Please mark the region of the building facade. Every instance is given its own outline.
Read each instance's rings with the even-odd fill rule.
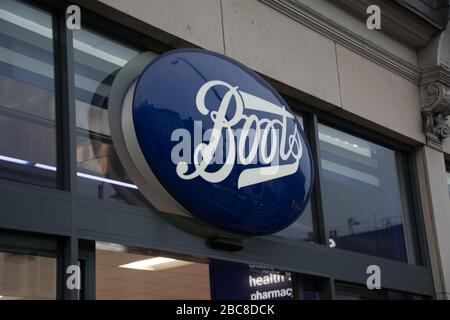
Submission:
[[[450,119],[450,4],[448,0],[334,0],[128,0],[73,0],[4,0],[0,6],[0,299],[397,299],[450,299]],[[108,119],[108,99],[113,81],[120,69],[142,52],[152,52],[155,57],[176,48],[202,48],[233,58],[261,75],[281,94],[298,117],[311,147],[316,177],[310,202],[296,223],[273,235],[260,237],[237,236],[203,224],[192,218],[164,213],[143,197],[119,160],[113,144]],[[381,10],[381,29],[370,30],[366,24],[368,6],[377,4]],[[67,28],[67,8],[74,4],[81,8],[81,29]],[[81,290],[71,289],[66,284],[72,265],[81,267]],[[369,290],[366,285],[373,265],[380,268],[381,289]]]

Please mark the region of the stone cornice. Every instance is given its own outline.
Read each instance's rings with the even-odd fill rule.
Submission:
[[[439,82],[445,85],[450,87],[450,70],[447,69],[440,66],[433,66],[435,67],[430,67],[422,69],[422,75],[420,83],[422,85],[426,85],[435,82]]]
[[[420,53],[419,65],[421,70],[422,70],[421,85],[425,85],[434,82],[440,82],[444,85],[450,87],[450,26],[448,28],[435,37]]]
[[[412,64],[384,49],[367,40],[319,13],[298,1],[294,0],[258,0],[295,20],[313,30],[325,36],[339,44],[355,52],[416,84],[420,83],[420,69]]]
[[[413,47],[424,47],[434,36],[440,32],[440,29],[436,28],[408,10],[398,4],[394,1],[378,0],[332,0],[336,3],[354,13],[364,21],[367,17],[366,10],[369,5],[377,5],[381,8],[382,24],[383,33],[384,32],[404,42]]]

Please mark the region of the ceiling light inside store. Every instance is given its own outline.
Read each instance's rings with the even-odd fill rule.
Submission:
[[[118,244],[97,241],[95,245],[97,250],[109,251],[116,252],[126,252],[126,247],[122,245]]]
[[[157,271],[178,267],[186,265],[193,263],[191,262],[178,260],[170,258],[160,257],[157,257],[143,260],[141,260],[118,266],[124,268],[140,270]]]

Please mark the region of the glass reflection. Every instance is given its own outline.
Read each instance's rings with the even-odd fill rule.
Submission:
[[[405,227],[407,215],[407,207],[403,191],[402,156],[394,151],[381,146],[355,137],[324,125],[319,125],[319,134],[322,176],[322,194],[327,233],[336,243],[336,247],[401,261],[407,261],[407,243],[405,239]]]
[[[19,1],[0,1],[0,8],[0,174],[4,178],[52,187],[56,186],[56,170],[45,170],[41,166],[49,166],[56,167],[55,107],[52,16],[46,12]]]
[[[130,60],[140,53],[139,51],[84,28],[74,31],[74,56],[76,108],[77,135],[77,151],[79,194],[93,198],[104,199],[137,205],[143,205],[145,200],[127,175],[120,162],[112,144],[109,129],[107,108],[108,98],[112,83],[119,70]]]

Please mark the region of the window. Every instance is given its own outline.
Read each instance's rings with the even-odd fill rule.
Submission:
[[[295,240],[300,240],[313,242],[315,241],[313,221],[312,218],[312,210],[311,205],[309,202],[301,216],[291,225],[275,234],[280,237]]]
[[[369,290],[365,287],[346,283],[336,283],[336,299],[339,300],[422,300],[423,297],[407,293],[396,291],[383,289],[375,290]]]
[[[132,204],[141,205],[146,202],[135,185],[131,181],[121,164],[112,144],[109,129],[107,109],[109,92],[113,81],[119,70],[130,60],[139,54],[139,51],[98,34],[83,27],[81,30],[75,30],[73,34],[75,81],[77,136],[77,153],[79,193],[84,196]]]
[[[127,247],[116,244],[96,242],[96,298],[100,300],[169,300],[210,300],[210,281],[208,264],[191,261],[172,256],[163,256],[159,253]]]
[[[408,243],[405,236],[408,214],[407,202],[404,193],[404,156],[398,152],[332,128],[319,123],[319,131],[320,163],[322,174],[322,179],[321,183],[325,223],[328,236],[336,242],[336,247],[387,258],[406,262],[408,257],[407,253]]]
[[[56,187],[56,145],[55,122],[55,93],[53,43],[52,16],[46,12],[21,2],[9,0],[0,2],[0,175],[4,178],[52,187]]]
[[[312,206],[310,201],[301,216],[295,222],[286,228],[275,234],[278,236],[295,240],[301,240],[308,241],[312,242],[316,240],[314,232],[313,215]],[[297,114],[297,119],[299,122],[304,131],[304,125],[303,118]]]

